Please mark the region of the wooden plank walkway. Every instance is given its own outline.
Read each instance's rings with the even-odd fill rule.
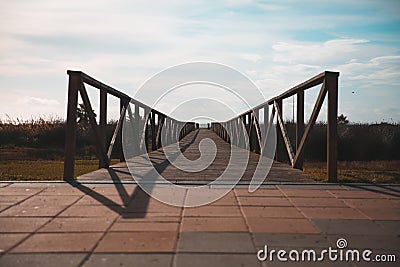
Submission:
[[[198,172],[187,172],[177,168],[167,160],[162,148],[149,153],[149,157],[157,171],[166,179],[174,183],[207,183],[216,179],[223,173],[228,165],[231,153],[231,146],[210,130],[204,129],[200,129],[190,133],[180,141],[180,146],[184,156],[190,160],[197,160],[200,156],[199,145],[201,141],[207,138],[212,139],[217,148],[215,159],[206,169]],[[273,182],[314,182],[313,178],[294,168],[286,164],[274,162],[270,171],[264,183]],[[128,181],[132,181],[133,179],[125,163],[119,163],[107,169],[102,169],[86,174],[79,176],[77,179],[81,181],[110,181],[115,180]],[[249,183],[252,178],[260,157],[258,154],[250,152],[246,169],[239,183]],[[142,164],[144,158],[140,156],[128,160],[135,163],[133,176],[143,177],[150,172],[152,168],[146,164]],[[243,164],[247,161],[240,161],[230,166],[235,169],[243,168]],[[234,149],[243,150],[240,148],[234,147]],[[232,177],[233,180],[238,177]]]

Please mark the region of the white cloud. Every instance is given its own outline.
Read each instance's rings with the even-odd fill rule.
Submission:
[[[60,115],[65,114],[65,100],[67,85],[66,69],[81,70],[131,95],[149,77],[169,66],[190,61],[214,61],[229,65],[249,75],[263,91],[265,96],[269,98],[325,70],[337,70],[341,72],[340,85],[343,89],[343,110],[350,110],[351,103],[346,103],[348,98],[346,90],[367,88],[371,91],[379,86],[379,93],[387,96],[382,101],[390,102],[399,97],[394,92],[394,87],[399,85],[399,65],[398,46],[393,44],[398,42],[398,36],[384,33],[361,34],[357,32],[344,38],[339,32],[348,25],[362,26],[367,19],[369,24],[384,21],[385,16],[368,16],[358,12],[358,5],[345,0],[337,2],[338,6],[355,8],[356,12],[332,13],[319,13],[307,8],[299,10],[296,2],[269,1],[265,3],[251,0],[228,1],[214,4],[195,1],[162,1],[149,5],[148,1],[64,1],[41,0],[37,1],[12,1],[1,7],[0,14],[0,33],[2,37],[0,44],[0,93],[20,92],[38,99],[26,99],[19,104],[37,103],[31,112],[46,112],[45,108]],[[364,4],[379,12],[387,11],[391,19],[398,19],[397,4],[369,2]],[[294,33],[298,30],[317,31],[325,34],[321,42],[316,38],[311,41],[299,40]],[[0,104],[1,110],[13,109],[2,97]],[[319,9],[326,6],[318,1],[307,3]],[[375,41],[390,40],[392,44],[383,45]],[[53,106],[51,100],[56,100],[59,104]],[[330,40],[326,41],[327,36],[337,36]],[[46,99],[51,101],[41,103],[39,99]]]
[[[400,85],[400,56],[394,55],[385,56],[377,57],[370,59],[365,62],[354,61],[337,67],[345,74],[346,79],[358,82],[361,87],[366,88],[370,87],[379,88],[377,85],[387,84],[388,87],[391,87]]]
[[[54,99],[43,98],[37,97],[27,96],[21,97],[23,98],[18,99],[18,103],[25,105],[31,105],[36,106],[34,105],[49,106],[56,106],[60,105],[60,102]]]
[[[330,40],[323,43],[295,43],[279,42],[273,45],[272,47],[276,53],[274,57],[274,62],[295,63],[301,63],[330,62],[339,60],[343,58],[354,56],[355,53],[361,49],[357,45],[368,43],[368,40],[360,39],[333,39],[335,40]]]
[[[240,57],[246,60],[253,61],[251,62],[256,62],[262,59],[262,56],[261,56],[257,54],[242,54]]]

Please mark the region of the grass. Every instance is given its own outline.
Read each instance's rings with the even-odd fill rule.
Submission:
[[[400,183],[400,161],[353,161],[349,162],[338,162],[338,182],[357,183]],[[26,181],[39,180],[62,180],[63,176],[63,160],[7,160],[5,161],[0,161],[0,180],[4,181],[13,180]],[[323,162],[304,162],[304,172],[310,174],[318,182],[326,182],[326,164]],[[94,159],[89,159],[83,160],[76,160],[75,169],[75,177],[98,169],[98,160]],[[113,159],[111,164],[119,163],[117,159]]]
[[[393,160],[391,161],[354,161],[338,162],[338,181],[348,183],[391,183],[400,184],[400,160]],[[304,162],[304,172],[309,174],[319,182],[327,182],[326,163],[322,162]]]
[[[4,181],[13,180],[23,181],[42,180],[63,180],[63,174],[64,162],[61,160],[39,160],[35,161],[31,160],[14,160],[10,161],[0,161],[0,180]],[[75,160],[75,177],[98,169],[98,160],[89,159],[91,160]],[[113,159],[110,164],[115,164],[120,161]]]

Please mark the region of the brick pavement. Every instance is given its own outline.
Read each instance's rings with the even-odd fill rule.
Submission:
[[[312,249],[321,250],[329,246],[336,247],[337,238],[345,238],[350,249],[371,249],[374,254],[397,254],[397,265],[400,258],[400,186],[338,185],[323,184],[313,185],[269,184],[250,194],[245,186],[238,186],[221,199],[208,205],[195,208],[172,207],[150,198],[132,183],[116,184],[81,184],[77,187],[64,183],[4,183],[0,184],[0,266],[198,266],[398,266],[394,263],[336,262],[305,262],[301,263],[270,261],[260,262],[255,253],[266,245],[272,249]]]

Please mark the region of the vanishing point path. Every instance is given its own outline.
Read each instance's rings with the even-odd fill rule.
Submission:
[[[186,172],[177,168],[168,161],[163,152],[163,147],[148,154],[149,157],[157,171],[165,178],[173,183],[184,184],[202,184],[210,182],[216,179],[223,173],[227,166],[230,158],[231,145],[220,138],[217,134],[210,130],[204,129],[198,129],[190,133],[182,139],[179,143],[184,156],[190,160],[195,160],[200,157],[199,143],[206,138],[211,139],[216,145],[216,156],[211,165],[204,170],[196,173]],[[286,164],[275,161],[267,177],[266,182],[314,182],[312,178],[301,171],[293,168]],[[125,163],[121,163],[110,167],[109,169],[101,169],[78,177],[78,180],[85,181],[132,181],[133,179]],[[249,183],[254,173],[259,159],[259,155],[255,153],[249,152],[249,162],[239,162],[231,167],[238,168],[246,166],[244,174],[240,180],[241,183]],[[139,163],[133,170],[133,175],[142,177],[152,169]],[[138,162],[141,160],[141,156],[137,156]],[[135,162],[135,159],[130,159],[129,162]],[[244,151],[244,149],[236,148]]]

